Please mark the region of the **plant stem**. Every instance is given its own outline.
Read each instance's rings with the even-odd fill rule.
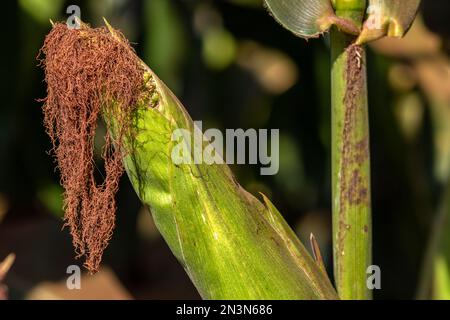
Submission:
[[[366,285],[367,277],[366,271],[371,262],[371,210],[369,133],[367,90],[367,81],[364,48],[352,44],[356,38],[333,28],[331,32],[332,78],[332,190],[333,215],[333,241],[334,273],[338,293],[341,299],[371,299],[371,292]],[[338,16],[344,18],[351,19],[355,24],[360,25],[364,14],[365,6],[365,1],[353,0],[335,0],[334,5]]]

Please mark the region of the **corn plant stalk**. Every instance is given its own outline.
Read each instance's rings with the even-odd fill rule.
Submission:
[[[355,37],[344,33],[334,27],[331,31],[332,87],[332,206],[334,273],[338,293],[341,299],[371,299],[371,293],[366,284],[366,269],[371,263],[371,225],[370,180],[369,132],[365,53],[364,48],[353,44]],[[366,5],[365,0],[343,1],[335,0],[334,5],[337,16],[352,20],[356,25],[361,25]]]
[[[199,134],[204,148],[208,142],[199,131],[180,102],[158,77],[141,61],[144,70],[143,89],[148,91],[144,96],[152,96],[151,109],[147,101],[142,101],[135,114],[133,134],[125,143],[130,151],[124,159],[125,168],[136,192],[142,201],[150,210],[158,229],[204,299],[338,299],[337,294],[326,274],[308,253],[273,204],[263,195],[264,204],[248,193],[237,183],[226,164],[189,163],[175,164],[172,155],[175,145],[186,147],[188,157],[192,160],[197,157],[191,138]],[[115,112],[121,112],[114,107],[104,114],[113,136],[115,131]],[[181,128],[184,134],[182,141],[173,140],[173,133]],[[107,24],[113,35],[115,31]]]

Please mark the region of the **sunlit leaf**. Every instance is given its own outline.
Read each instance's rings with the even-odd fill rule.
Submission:
[[[130,153],[124,160],[128,175],[141,200],[149,207],[156,225],[175,255],[185,268],[202,297],[210,299],[337,299],[336,295],[330,283],[273,205],[266,206],[239,186],[226,165],[185,163],[176,164],[171,160],[174,150],[180,146],[186,147],[188,157],[196,157],[189,152],[188,141],[172,141],[173,133],[180,129],[189,137],[200,134],[184,108],[175,96],[149,68],[145,66],[146,77],[154,81],[153,89],[158,97],[158,106],[154,108],[139,106],[136,116],[136,135]]]
[[[361,33],[357,41],[358,45],[367,42],[378,39],[384,36],[395,37],[403,37],[409,29],[415,17],[421,0],[369,0],[367,10],[368,17],[365,22]]]

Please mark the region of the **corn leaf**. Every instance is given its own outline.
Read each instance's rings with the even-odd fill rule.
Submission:
[[[367,18],[363,26],[362,31],[357,41],[358,44],[361,44],[378,39],[385,36],[394,37],[403,37],[409,29],[417,13],[420,4],[420,0],[369,0],[367,10]]]

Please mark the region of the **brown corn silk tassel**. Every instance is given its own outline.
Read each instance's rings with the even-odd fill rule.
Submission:
[[[123,147],[122,139],[129,130],[133,113],[143,85],[143,70],[135,53],[123,35],[117,31],[113,35],[104,27],[95,29],[83,24],[80,29],[70,29],[63,23],[56,23],[46,38],[38,59],[45,72],[45,80],[47,84],[47,96],[43,101],[44,125],[53,145],[52,149],[59,169],[64,193],[65,226],[70,228],[77,257],[85,256],[85,267],[92,273],[98,270],[103,252],[112,236],[115,223],[115,195],[118,190],[119,180],[124,171],[122,161],[125,151]],[[94,173],[94,136],[102,114],[112,107],[120,108],[120,112],[114,112],[116,133],[114,138],[107,132],[102,152],[105,175],[102,182],[97,182]]]

